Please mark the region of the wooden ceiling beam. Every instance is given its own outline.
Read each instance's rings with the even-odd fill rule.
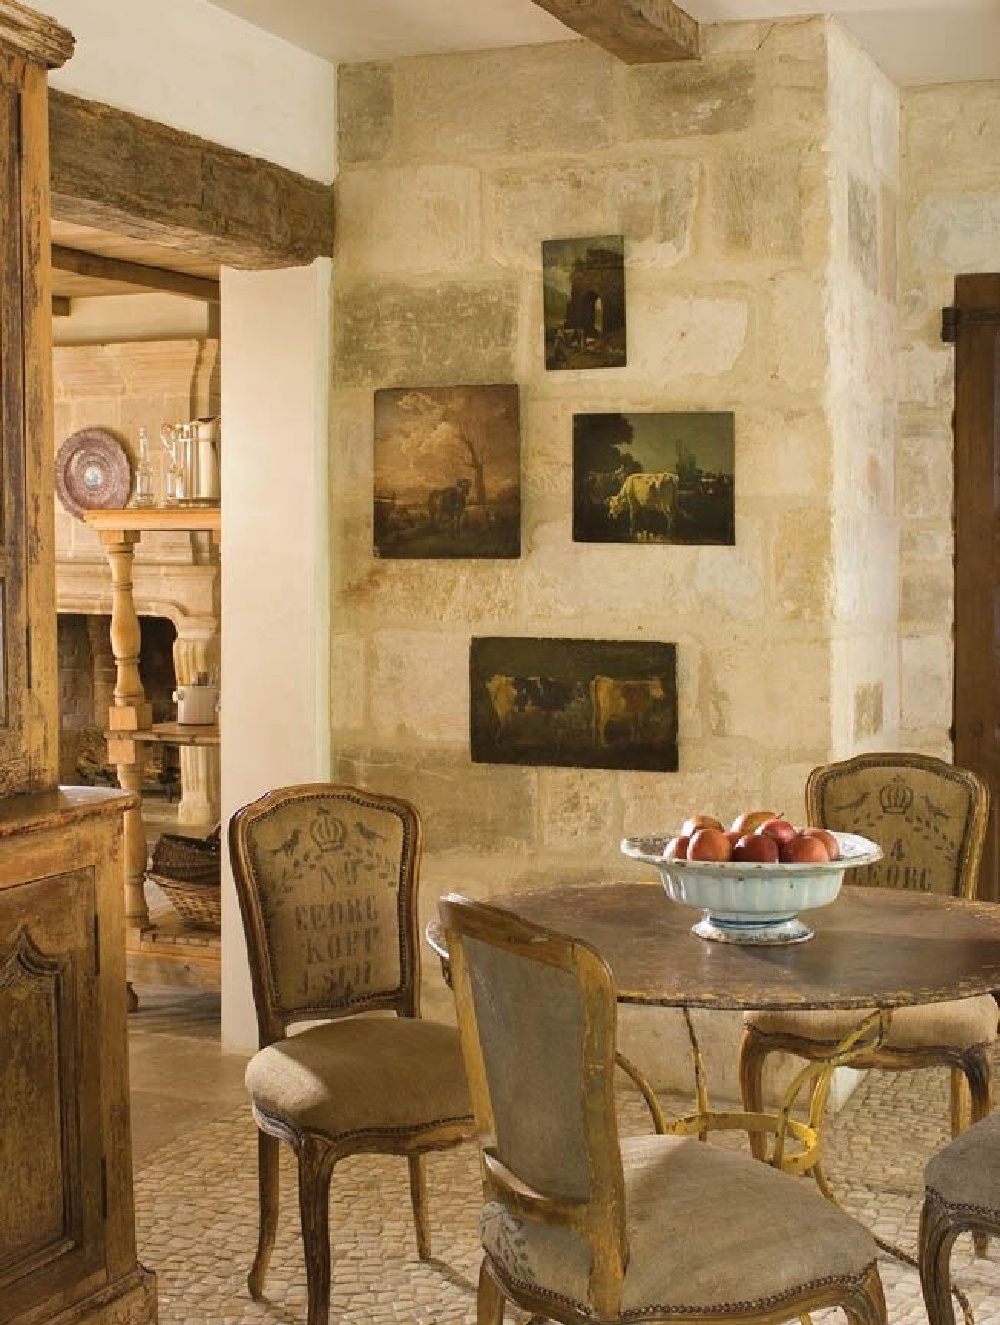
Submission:
[[[54,244],[52,248],[52,270],[104,281],[110,281],[211,303],[220,301],[219,282],[208,278],[168,269],[129,261]]]
[[[628,64],[636,64],[700,59],[700,28],[698,22],[672,0],[533,0],[536,4],[574,31]]]
[[[49,90],[52,217],[58,220],[84,225],[212,258],[224,265],[249,269],[304,265],[332,253],[334,218],[333,189],[279,166],[106,105]]]

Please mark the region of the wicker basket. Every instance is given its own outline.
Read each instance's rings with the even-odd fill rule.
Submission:
[[[154,881],[162,890],[185,924],[197,928],[219,929],[221,924],[221,856],[220,829],[216,828],[206,839],[199,839],[163,833],[154,847],[151,865],[146,877]]]

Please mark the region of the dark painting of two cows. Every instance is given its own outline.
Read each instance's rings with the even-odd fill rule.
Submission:
[[[734,467],[734,417],[733,413],[690,412],[682,413],[614,413],[574,415],[573,435],[573,539],[579,542],[689,544],[734,544],[735,538]]]
[[[472,639],[470,658],[471,748],[473,762],[651,771],[675,771],[678,766],[678,718],[675,645],[659,643],[496,637]]]
[[[511,385],[379,389],[375,394],[374,500],[374,549],[377,556],[389,558],[517,558],[520,554],[520,428],[518,387]]]

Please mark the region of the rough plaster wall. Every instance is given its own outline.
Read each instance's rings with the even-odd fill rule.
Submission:
[[[953,680],[953,461],[954,349],[941,341],[941,309],[953,302],[956,274],[1000,271],[1000,82],[940,86],[904,92],[902,100],[902,158],[903,176],[900,291],[901,331],[900,380],[900,450],[897,492],[901,522],[901,592],[900,599],[902,728],[905,745],[950,758]]]
[[[844,28],[829,25],[829,159],[831,243],[826,324],[829,349],[828,414],[832,441],[833,523],[835,578],[832,608],[831,676],[833,728],[831,753],[840,758],[864,749],[894,748],[899,738],[898,623],[898,522],[895,511],[897,310],[896,305],[896,236],[899,198],[899,93]]]
[[[482,896],[538,884],[636,874],[617,854],[621,835],[674,825],[695,808],[722,814],[765,804],[799,817],[805,775],[833,749],[830,621],[838,596],[826,329],[830,253],[827,92],[829,24],[810,20],[709,28],[707,57],[700,65],[626,68],[583,43],[342,67],[331,438],[334,774],[412,798],[425,818],[424,920],[449,887]],[[471,765],[468,746],[468,637],[499,633],[677,641],[679,662],[680,772],[670,775]],[[372,391],[378,386],[489,382],[519,382],[522,405],[523,556],[519,562],[377,561],[372,554]],[[571,432],[573,411],[731,409],[736,413],[737,547],[587,546],[571,542]],[[630,359],[625,370],[548,373],[544,370],[540,244],[546,237],[625,234]],[[661,1080],[689,1080],[676,1019],[638,1015],[625,1028]],[[713,1015],[709,1070],[731,1095],[739,1021]],[[446,1016],[449,999],[435,970],[425,979],[427,1011]]]

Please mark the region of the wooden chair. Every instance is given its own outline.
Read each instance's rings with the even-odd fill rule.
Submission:
[[[1000,1235],[1000,1118],[999,1114],[974,1125],[931,1159],[925,1170],[925,1201],[921,1212],[919,1264],[921,1281],[929,1325],[954,1325],[950,1271],[950,1259],[954,1242],[960,1233],[972,1231],[974,1238],[986,1239],[990,1235]]]
[[[327,1325],[330,1289],[329,1189],[333,1168],[340,1159],[357,1153],[389,1153],[407,1157],[418,1252],[425,1260],[430,1254],[423,1153],[450,1147],[474,1135],[471,1106],[456,1029],[419,1019],[420,966],[416,900],[422,832],[417,811],[409,803],[345,786],[321,784],[278,789],[236,812],[230,823],[229,844],[249,954],[261,1048],[248,1065],[246,1080],[259,1133],[259,1242],[247,1285],[254,1300],[262,1296],[278,1217],[278,1140],[288,1141],[297,1156],[300,1210],[307,1272],[308,1325]],[[329,1020],[289,1037],[293,1022]],[[392,1010],[396,1017],[359,1017],[375,1010]]]
[[[717,1320],[771,1325],[823,1307],[842,1306],[853,1325],[886,1321],[874,1241],[863,1227],[824,1198],[813,1185],[694,1138],[653,1135],[619,1142],[614,1091],[616,999],[610,969],[593,948],[500,911],[450,894],[440,905],[450,957],[460,1029],[480,1140],[485,1206],[481,1222],[484,1253],[478,1288],[478,1325],[501,1325],[506,1301],[542,1318],[565,1323],[641,1321],[692,1325]]]
[[[925,755],[872,753],[814,769],[806,785],[807,821],[833,830],[857,832],[879,843],[884,859],[856,873],[852,883],[938,892],[966,898],[975,897],[989,810],[989,790],[976,775]],[[964,1126],[963,1082],[969,1083],[973,1123],[990,1114],[992,1059],[997,1036],[998,1010],[993,996],[984,996],[896,1010],[887,1037],[879,1048],[851,1062],[853,1067],[898,1070],[944,1066],[952,1068],[951,1127],[955,1136]],[[861,1020],[859,1012],[747,1012],[740,1056],[740,1074],[744,1108],[755,1112],[762,1107],[762,1072],[767,1055],[781,1050],[813,1061],[826,1056]],[[762,1158],[764,1137],[751,1133],[752,1153]]]

